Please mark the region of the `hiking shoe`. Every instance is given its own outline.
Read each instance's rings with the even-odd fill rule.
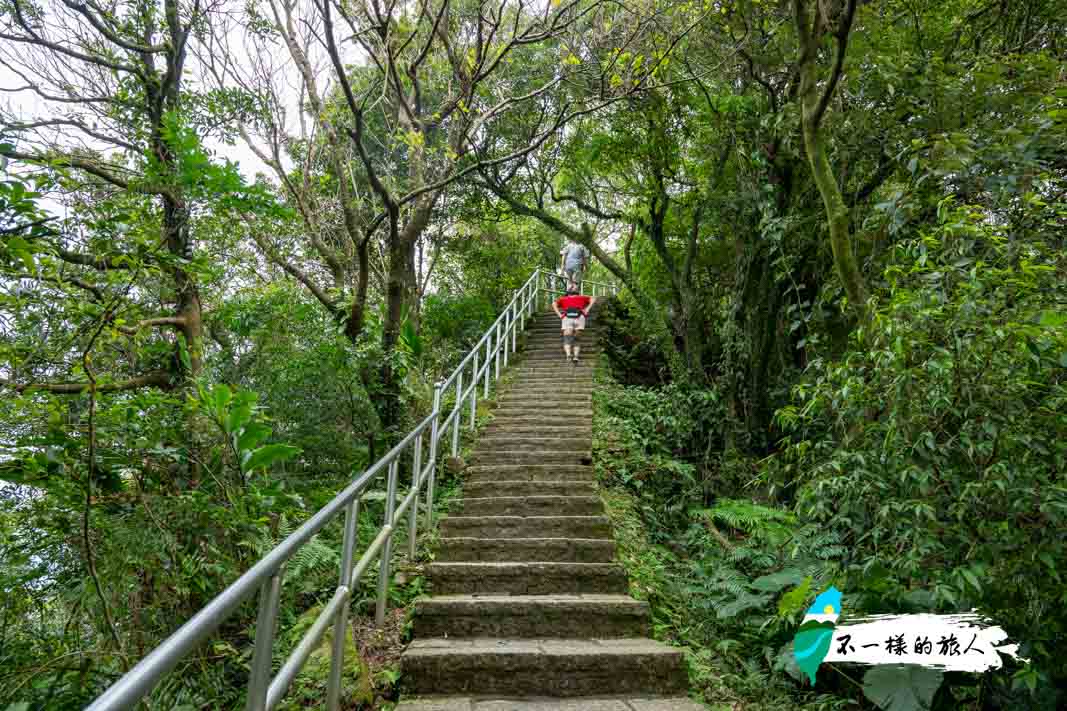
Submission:
[[[576,366],[579,362],[579,358],[578,356],[574,356],[573,358],[573,362]]]

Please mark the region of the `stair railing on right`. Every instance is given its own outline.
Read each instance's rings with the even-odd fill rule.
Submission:
[[[408,555],[414,559],[418,528],[417,509],[425,489],[426,529],[433,525],[434,486],[441,440],[450,437],[452,457],[458,454],[463,415],[469,412],[469,426],[474,429],[478,394],[488,398],[491,379],[497,381],[517,347],[518,335],[538,307],[542,293],[557,294],[556,275],[538,268],[515,293],[508,305],[449,376],[435,384],[432,412],[380,459],[355,478],[327,504],[256,563],[98,697],[86,711],[122,711],[133,708],[153,690],[162,678],[211,636],[246,601],[259,591],[259,602],[245,711],[268,711],[276,707],[331,625],[334,629],[326,704],[328,711],[338,711],[349,603],[363,576],[377,560],[379,568],[375,617],[379,627],[384,622],[391,571],[393,537],[406,516]],[[285,564],[296,552],[343,512],[344,531],[339,579],[336,591],[275,674],[272,662]],[[355,560],[360,502],[370,486],[384,475],[387,492],[383,525],[362,556]],[[410,464],[411,481],[406,494],[397,506],[401,463]],[[598,296],[617,293],[615,285],[585,282],[584,286]],[[451,410],[443,419],[443,393],[454,387]],[[428,437],[428,454],[423,456]]]

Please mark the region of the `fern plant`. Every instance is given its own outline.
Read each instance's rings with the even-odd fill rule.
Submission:
[[[285,576],[287,580],[296,582],[300,587],[301,592],[310,592],[322,588],[318,583],[320,574],[335,573],[340,563],[340,549],[325,542],[320,535],[315,535],[296,551],[286,565]],[[262,528],[254,536],[252,544],[258,558],[263,556],[295,531],[297,527],[284,513],[279,516],[275,534],[267,528]]]

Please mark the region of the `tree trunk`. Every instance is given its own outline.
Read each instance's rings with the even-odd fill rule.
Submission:
[[[867,293],[863,277],[852,249],[852,242],[849,230],[849,213],[826,155],[821,130],[808,121],[809,107],[807,97],[803,103],[805,116],[803,130],[805,146],[815,181],[823,201],[827,218],[832,252],[836,269],[853,308],[860,310],[865,308]]]
[[[395,352],[406,307],[413,307],[419,291],[416,277],[415,262],[416,248],[419,238],[428,225],[438,193],[418,199],[409,221],[392,242],[389,251],[389,268],[386,293],[386,320],[383,328],[382,345],[384,356],[382,368],[383,399],[380,411],[383,427],[387,432],[395,427],[400,421],[400,384],[391,357]]]
[[[821,123],[843,71],[843,66],[856,0],[849,0],[837,28],[833,32],[836,42],[835,62],[831,73],[820,92],[817,67],[819,48],[828,29],[829,14],[824,14],[821,3],[815,3],[814,19],[810,22],[804,0],[794,0],[794,21],[799,43],[797,70],[800,78],[799,89],[802,116],[801,123],[807,157],[826,212],[835,267],[853,309],[861,312],[866,308],[867,292],[863,277],[853,253],[849,228],[849,214],[835,176],[827,159]]]

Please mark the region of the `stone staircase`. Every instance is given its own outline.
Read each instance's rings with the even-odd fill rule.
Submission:
[[[627,574],[614,560],[615,547],[610,524],[596,490],[591,460],[592,362],[597,356],[595,314],[582,340],[582,363],[575,365],[563,360],[558,318],[551,312],[536,317],[528,330],[528,343],[512,385],[499,399],[494,418],[475,449],[456,508],[440,522],[441,539],[436,561],[426,571],[434,594],[415,603],[412,640],[401,661],[407,695],[397,711],[698,711],[703,707],[686,698],[687,674],[681,652],[649,639],[649,606],[628,596]]]

